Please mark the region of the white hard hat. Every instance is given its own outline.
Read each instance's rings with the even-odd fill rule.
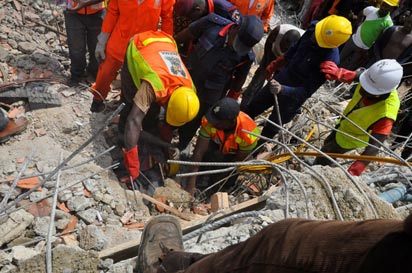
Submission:
[[[373,95],[383,95],[389,93],[398,87],[403,75],[403,68],[396,60],[392,59],[384,59],[376,62],[364,72],[360,76],[360,82],[362,87],[369,93]]]

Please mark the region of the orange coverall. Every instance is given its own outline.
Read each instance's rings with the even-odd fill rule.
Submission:
[[[242,0],[228,0],[238,8],[242,15],[256,15],[262,20],[264,27],[265,32],[269,32],[269,23],[274,11],[275,0],[248,0],[250,1]]]
[[[102,27],[101,32],[110,33],[105,52],[106,58],[100,66],[95,82],[91,88],[97,90],[101,96],[92,91],[94,94],[94,100],[101,100],[105,99],[110,90],[110,85],[117,75],[117,71],[121,68],[128,43],[130,39],[134,34],[151,30],[158,31],[159,22],[161,18],[161,30],[173,36],[173,7],[176,0],[110,0],[105,18]]]

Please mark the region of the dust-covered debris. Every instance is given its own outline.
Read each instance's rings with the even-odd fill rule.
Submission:
[[[59,164],[61,153],[65,159],[102,127],[108,116],[117,106],[118,102],[114,99],[102,114],[92,114],[89,110],[92,97],[86,85],[74,88],[68,86],[69,66],[67,43],[64,34],[64,22],[62,10],[44,1],[0,0],[0,98],[9,112],[27,118],[29,122],[28,128],[22,133],[13,137],[5,144],[0,146],[0,197],[4,197],[10,190],[13,181],[20,171],[27,156],[33,149],[33,156],[19,183],[11,192],[8,203],[12,205],[6,215],[0,214],[0,272],[45,272],[45,241],[50,223],[54,223],[53,236],[53,272],[133,272],[136,266],[136,258],[116,263],[110,259],[99,260],[97,252],[135,240],[140,240],[142,227],[152,214],[161,213],[154,206],[150,212],[140,193],[129,190],[117,180],[109,166],[122,159],[106,151],[114,141],[106,141],[117,136],[112,123],[108,130],[99,135],[63,168],[62,172],[55,219],[50,219],[51,198],[55,190],[56,177],[51,178],[41,187],[22,200],[16,199],[47,177]],[[280,183],[267,200],[265,208],[259,211],[259,216],[241,218],[229,222],[229,226],[205,233],[185,242],[186,250],[209,253],[245,240],[265,226],[286,216],[319,219],[338,219],[338,209],[345,220],[404,217],[410,210],[395,211],[394,206],[400,207],[408,203],[400,201],[392,205],[378,198],[377,194],[408,182],[390,181],[392,185],[382,185],[378,183],[367,186],[365,182],[373,176],[373,172],[380,169],[382,175],[391,172],[394,168],[383,171],[379,164],[372,164],[371,172],[351,181],[340,169],[327,167],[316,167],[309,169],[294,160],[282,164],[299,180],[301,186],[286,172],[287,187]],[[325,124],[318,124],[311,140],[312,144],[319,148],[326,134],[335,124],[337,114],[325,106],[324,102],[341,113],[347,102],[342,98],[348,87],[335,87],[328,82],[307,103],[301,115],[286,127],[301,137],[307,136],[313,125],[311,120],[322,120]],[[165,179],[165,187],[157,188],[153,196],[170,207],[186,212],[194,208],[200,213],[208,214],[209,208],[203,204],[198,204],[173,180]],[[256,196],[261,190],[279,182],[281,177],[262,174],[246,174],[242,178],[257,181],[262,188],[255,192],[246,189],[228,197],[232,205],[247,201]],[[296,2],[276,3],[276,11],[271,24],[284,23],[299,24],[298,16],[294,11]],[[262,57],[265,38],[256,47],[258,61]],[[284,135],[291,148],[297,146],[292,137]],[[396,170],[403,173],[410,172],[408,168]],[[315,175],[314,170],[321,174],[324,180]],[[256,70],[256,64],[252,69],[250,75]],[[328,193],[328,183],[333,194]],[[306,200],[302,186],[308,195]],[[112,94],[115,99],[119,92]],[[333,207],[333,198],[337,205]]]

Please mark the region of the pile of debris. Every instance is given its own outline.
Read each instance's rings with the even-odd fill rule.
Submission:
[[[172,179],[165,179],[165,187],[157,188],[153,198],[127,189],[119,183],[112,170],[120,159],[110,156],[113,150],[108,141],[115,127],[112,112],[117,109],[117,101],[112,102],[103,114],[91,114],[89,108],[92,97],[85,86],[73,88],[66,85],[69,73],[68,52],[65,39],[63,14],[59,8],[44,1],[0,0],[0,100],[11,116],[25,116],[29,122],[27,130],[0,146],[0,238],[0,272],[45,272],[47,253],[51,251],[53,272],[132,272],[135,265],[135,259],[120,261],[134,255],[145,223],[152,214],[171,213],[181,218],[185,237],[186,250],[208,253],[244,240],[268,224],[286,217],[298,217],[314,219],[344,219],[401,218],[409,209],[397,210],[390,204],[378,198],[377,194],[403,185],[396,176],[381,183],[375,179],[372,171],[362,179],[349,177],[339,168],[311,167],[295,159],[284,161],[273,173],[259,174],[246,170],[242,176],[244,180],[258,180],[263,191],[252,192],[256,186],[218,200],[219,206],[212,209],[211,205],[198,203],[193,213],[191,197]],[[332,125],[334,114],[319,104],[319,98],[328,98],[330,105],[344,107],[334,104],[327,85],[308,103],[307,108]],[[304,113],[287,129],[304,138],[311,128],[311,121]],[[324,135],[317,133],[309,141],[318,147]],[[289,147],[298,146],[285,134]],[[285,22],[285,18],[274,18],[272,23]],[[318,125],[317,132],[328,130],[326,126]],[[281,151],[282,147],[271,146],[272,151]],[[372,187],[365,185],[368,179],[376,186]],[[286,14],[279,5],[278,14]],[[375,175],[390,173],[393,168]],[[408,170],[399,168],[398,172],[408,173]],[[229,223],[229,227],[217,228]],[[51,241],[51,250],[46,243]],[[406,203],[395,203],[400,207]]]

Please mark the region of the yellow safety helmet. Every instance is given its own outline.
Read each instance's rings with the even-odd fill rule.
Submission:
[[[166,122],[171,125],[177,127],[181,126],[195,118],[199,110],[200,103],[198,98],[194,90],[188,87],[182,86],[176,89],[175,89],[169,99],[166,111]]]
[[[399,3],[399,0],[383,0],[384,3],[388,4],[388,5],[393,7],[397,7]]]
[[[352,33],[352,27],[350,21],[344,17],[335,15],[330,15],[317,23],[315,27],[315,37],[317,42],[320,47],[327,48],[336,48],[346,42],[350,37]]]

